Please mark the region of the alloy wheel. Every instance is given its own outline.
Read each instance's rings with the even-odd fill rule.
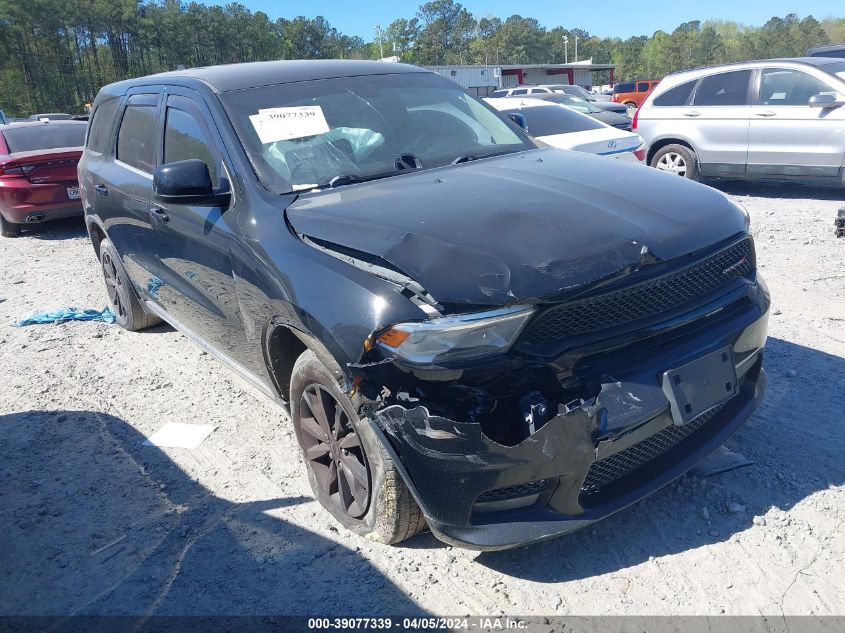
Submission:
[[[110,301],[115,312],[120,317],[126,317],[126,308],[121,297],[121,293],[123,288],[121,278],[119,274],[115,263],[108,252],[104,252],[102,256],[102,264],[107,291]]]
[[[345,410],[332,394],[320,384],[311,384],[302,393],[299,410],[299,422],[303,447],[306,459],[322,491],[347,515],[357,519],[364,515],[368,509],[370,497],[370,477],[366,457],[357,432]]]
[[[683,156],[675,152],[667,152],[657,161],[656,168],[660,170],[676,174],[680,176],[685,176],[687,171],[687,164]]]

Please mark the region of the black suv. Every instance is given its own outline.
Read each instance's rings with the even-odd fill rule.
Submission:
[[[280,404],[288,403],[315,496],[343,525],[375,539],[395,544],[428,526],[443,541],[481,549],[503,548],[575,530],[632,503],[676,478],[724,442],[753,412],[765,390],[762,363],[769,305],[768,291],[758,275],[746,212],[711,188],[638,166],[536,146],[523,130],[447,79],[417,67],[377,62],[295,61],[242,64],[179,71],[107,85],[96,99],[79,175],[88,228],[120,326],[136,331],[164,319]]]

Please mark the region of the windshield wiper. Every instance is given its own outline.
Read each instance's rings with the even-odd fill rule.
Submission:
[[[364,176],[352,174],[346,174],[334,176],[326,183],[321,184],[300,186],[297,190],[298,192],[331,189],[352,184],[357,184],[398,175],[410,171],[416,171],[422,169],[422,164],[415,155],[406,153],[398,156],[395,161],[396,170]]]
[[[327,185],[320,188],[334,188],[341,186],[363,182],[365,179],[356,175],[339,175],[332,178]]]
[[[361,176],[353,174],[339,175],[332,178],[329,182],[309,188],[309,190],[331,189],[343,186],[371,181],[395,175],[400,172],[392,171],[389,172],[374,174],[366,176]]]
[[[510,149],[497,151],[482,154],[480,155],[462,155],[455,158],[451,163],[451,165],[456,165],[472,161],[513,153],[516,150]]]

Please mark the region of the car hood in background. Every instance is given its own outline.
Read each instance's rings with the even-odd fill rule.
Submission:
[[[625,115],[609,111],[603,111],[601,112],[591,113],[590,116],[610,126],[620,129],[624,129],[631,130],[632,120]]]
[[[610,101],[595,101],[591,104],[606,111],[611,112],[618,113],[623,115],[627,115],[628,108],[623,104]]]
[[[527,301],[554,301],[569,296],[582,287],[636,269],[644,262],[668,260],[693,254],[745,231],[745,217],[719,191],[654,170],[573,152],[544,148],[301,195],[285,211],[295,232],[318,240],[323,246],[337,245],[387,262],[424,286],[439,302],[451,304],[501,305]]]

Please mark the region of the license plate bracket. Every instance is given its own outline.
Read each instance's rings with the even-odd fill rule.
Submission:
[[[696,359],[678,368],[665,371],[662,377],[662,388],[670,404],[672,417],[676,425],[684,425],[713,407],[723,403],[737,394],[738,387],[732,347],[727,346]]]

